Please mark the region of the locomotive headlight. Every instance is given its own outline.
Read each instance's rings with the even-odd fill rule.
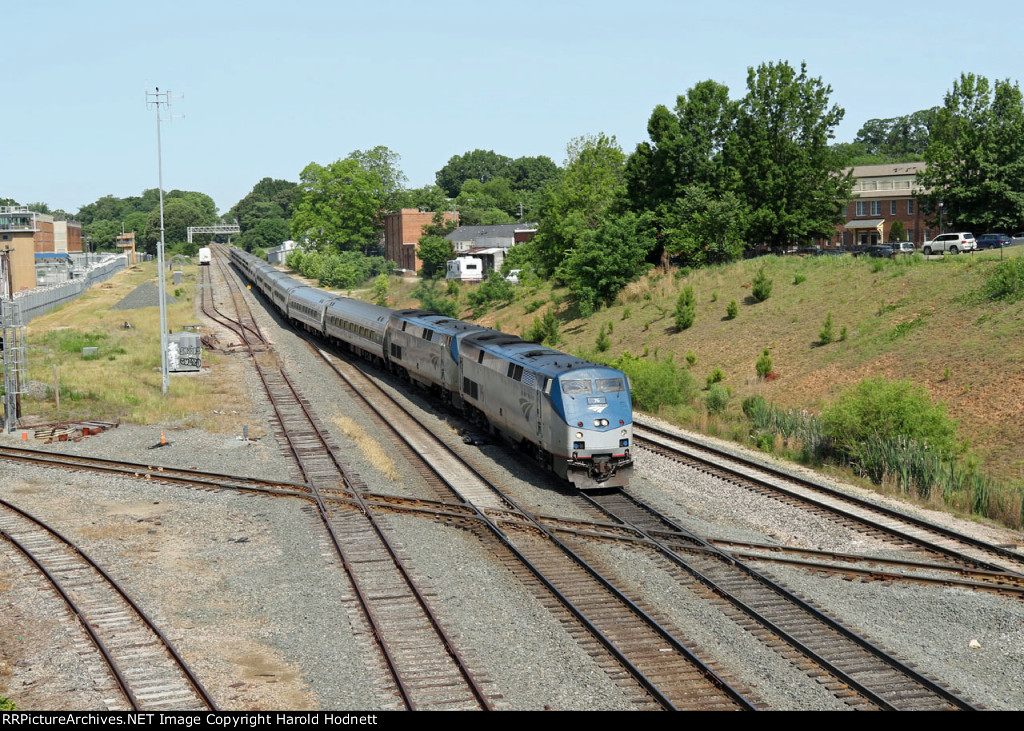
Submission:
[[[609,425],[609,421],[606,419],[594,419],[594,427],[606,427]]]
[[[583,437],[583,433],[581,432],[576,432],[575,437],[577,439],[582,439]]]
[[[628,430],[624,429],[620,431],[621,436],[625,436],[627,435],[627,431]]]

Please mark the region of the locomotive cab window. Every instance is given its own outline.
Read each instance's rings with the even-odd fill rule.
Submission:
[[[590,380],[561,380],[561,387],[563,394],[587,394],[592,393],[592,385]]]
[[[611,379],[597,379],[596,384],[598,393],[609,393],[620,392],[624,390],[624,384],[621,378],[613,378]]]

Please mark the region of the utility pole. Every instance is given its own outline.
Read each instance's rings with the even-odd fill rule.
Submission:
[[[161,92],[157,86],[154,92],[146,92],[147,107],[152,106],[156,111],[158,151],[158,182],[160,217],[160,239],[157,246],[160,331],[161,367],[162,375],[162,393],[166,395],[169,385],[169,372],[167,352],[168,329],[167,322],[166,287],[164,266],[165,238],[162,174],[161,121],[172,121],[175,117],[170,112],[172,98],[184,98],[183,95],[172,97],[170,91]],[[168,114],[166,119],[161,119],[161,105],[166,107]]]

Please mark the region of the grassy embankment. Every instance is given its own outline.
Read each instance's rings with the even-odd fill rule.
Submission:
[[[157,423],[172,426],[198,426],[226,433],[239,430],[240,415],[249,405],[231,381],[238,376],[233,368],[213,368],[198,374],[172,375],[167,395],[161,394],[158,306],[129,310],[111,309],[141,283],[158,281],[154,262],[131,268],[94,287],[75,300],[31,322],[26,330],[30,379],[46,386],[46,394],[23,398],[22,411],[34,423],[96,419],[140,424]],[[167,293],[178,301],[168,306],[168,324],[172,333],[198,321],[194,305],[197,267],[188,267],[182,285],[174,286],[168,277]],[[227,359],[205,351],[204,366],[230,365]],[[96,357],[82,357],[82,347],[98,347]],[[58,406],[53,392],[55,365],[60,397]],[[130,321],[131,330],[122,326]]]
[[[646,361],[671,357],[676,365],[689,372],[700,391],[682,404],[654,409],[663,418],[692,429],[789,456],[801,454],[800,440],[777,435],[767,443],[740,409],[744,398],[758,394],[781,409],[806,410],[811,417],[864,378],[880,376],[919,384],[959,422],[958,436],[969,444],[968,456],[959,462],[952,486],[918,491],[922,497],[955,510],[981,507],[983,513],[1017,527],[1021,524],[1021,497],[1024,479],[1024,301],[1006,303],[977,296],[1001,258],[998,251],[931,260],[917,256],[897,261],[844,257],[769,257],[700,270],[653,271],[621,292],[615,303],[584,320],[571,310],[565,291],[539,281],[519,286],[514,303],[493,307],[477,321],[513,333],[524,333],[538,315],[554,310],[561,325],[560,349],[606,360],[627,353]],[[679,332],[672,317],[680,290],[691,285],[696,297],[696,318],[691,328]],[[718,368],[730,398],[722,414],[708,414],[705,383]],[[758,304],[751,295],[752,280],[761,266],[773,283],[771,297]],[[756,362],[768,348],[773,370],[771,381],[757,377]],[[406,282],[393,293],[392,306],[415,305]],[[908,492],[895,475],[882,478],[882,488],[890,492]],[[830,312],[835,340],[823,345],[820,335]],[[599,354],[596,345],[602,326],[611,342],[607,351]],[[464,284],[459,297],[460,317],[469,317]],[[1024,256],[1024,246],[1003,251],[1006,258]],[[739,314],[729,320],[726,308],[736,299]],[[974,488],[964,482],[971,476],[986,477]]]

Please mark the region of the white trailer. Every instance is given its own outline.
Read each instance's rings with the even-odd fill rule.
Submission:
[[[207,247],[203,247],[198,249],[198,255],[199,265],[210,265],[211,261],[211,249]]]
[[[446,274],[446,279],[453,279],[465,281],[482,281],[483,277],[483,260],[477,257],[465,256],[447,261]]]

